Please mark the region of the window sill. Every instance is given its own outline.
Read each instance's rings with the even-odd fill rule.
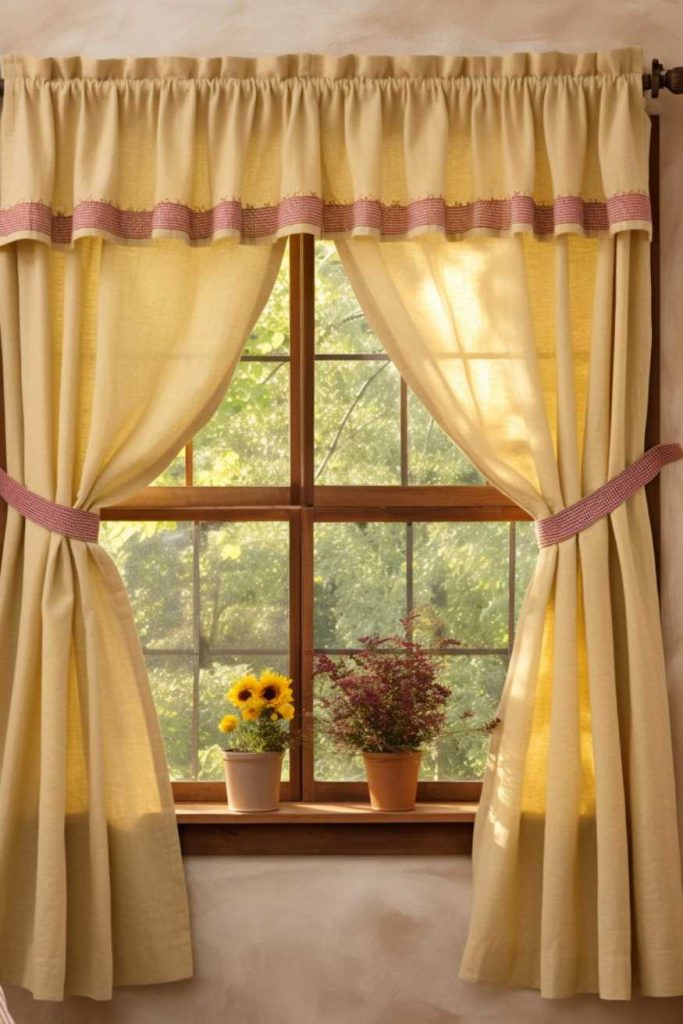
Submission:
[[[374,812],[368,804],[351,802],[327,803],[282,803],[278,811],[266,813],[239,813],[230,811],[225,803],[176,803],[175,805],[183,855],[327,855],[331,854],[346,855],[419,855],[470,854],[473,824],[477,803],[420,803],[410,812]]]

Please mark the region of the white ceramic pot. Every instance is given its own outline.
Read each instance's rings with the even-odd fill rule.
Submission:
[[[282,752],[251,753],[228,751],[223,751],[224,764],[228,804],[230,809],[241,813],[274,811],[278,809],[280,794],[280,784],[283,756]]]

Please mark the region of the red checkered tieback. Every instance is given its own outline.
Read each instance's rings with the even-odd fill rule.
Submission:
[[[0,468],[0,498],[26,518],[50,531],[70,538],[92,543],[98,543],[100,518],[98,514],[57,504],[36,494],[13,479]]]
[[[554,515],[535,521],[536,538],[540,548],[557,544],[581,532],[612,512],[631,497],[635,492],[653,480],[664,466],[683,458],[683,450],[679,444],[660,444],[650,449],[626,469],[587,496]]]

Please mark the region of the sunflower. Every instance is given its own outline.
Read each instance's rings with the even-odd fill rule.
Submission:
[[[258,698],[259,683],[255,675],[250,675],[241,676],[231,687],[226,695],[226,699],[236,707],[253,706]]]
[[[288,677],[266,669],[261,675],[258,681],[258,689],[257,693],[261,700],[265,702],[268,706],[274,707],[291,702],[292,698],[291,684],[292,680]]]
[[[238,717],[229,713],[228,715],[224,716],[219,725],[219,729],[221,732],[228,733],[235,730],[239,722]]]
[[[294,714],[294,708],[293,704],[289,703],[285,703],[278,706],[277,710],[279,714],[284,720],[289,721],[293,720]]]
[[[247,705],[242,708],[241,715],[243,720],[248,721],[254,721],[259,719],[261,713],[259,708]]]

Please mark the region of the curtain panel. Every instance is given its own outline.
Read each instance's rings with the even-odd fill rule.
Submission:
[[[9,508],[0,572],[0,983],[22,985],[41,999],[58,1000],[71,993],[109,1000],[113,986],[177,980],[192,973],[187,899],[171,788],[154,706],[129,601],[113,562],[102,547],[49,531]],[[249,332],[269,294],[280,263],[283,244],[245,248],[228,241],[200,250],[169,238],[140,249],[113,245],[100,238],[87,238],[65,253],[31,240],[0,248],[0,318],[8,474],[40,497],[87,512],[119,501],[151,482],[218,406]]]
[[[630,48],[602,54],[520,54],[486,58],[293,55],[252,59],[189,59],[113,60],[4,58],[5,106],[3,111],[0,235],[6,239],[33,238],[64,246],[92,233],[123,243],[170,235],[201,243],[228,236],[255,243],[302,231],[330,237],[361,234],[396,240],[435,230],[454,240],[469,235],[527,232],[546,237],[574,231],[596,235],[649,226],[647,124],[643,108],[641,51]]]
[[[609,999],[629,999],[634,986],[645,995],[683,994],[683,905],[670,728],[651,531],[643,488],[610,515],[565,541],[542,548],[521,612],[475,829],[473,911],[461,977],[538,988],[549,998],[593,991]],[[549,245],[532,239],[477,239],[452,246],[435,236],[384,246],[369,238],[338,243],[343,262],[367,316],[407,383],[483,475],[539,520],[552,515],[596,490],[643,454],[651,331],[649,245],[645,232],[628,232],[603,240],[562,237]]]

